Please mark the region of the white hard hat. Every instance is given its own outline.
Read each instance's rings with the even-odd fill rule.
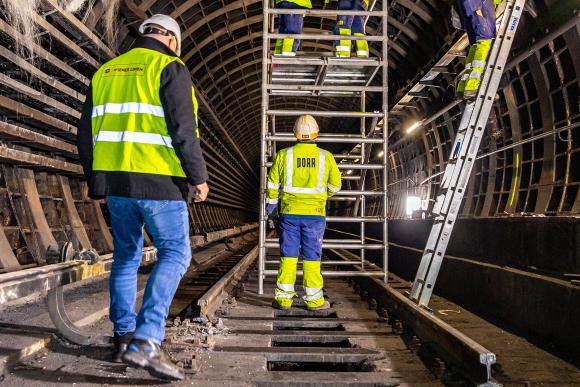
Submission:
[[[295,123],[294,128],[294,133],[295,137],[299,140],[313,140],[317,138],[319,131],[319,127],[316,121],[313,116],[309,115],[303,115],[298,117]]]
[[[161,14],[155,14],[146,20],[139,26],[139,31],[142,35],[145,31],[147,26],[151,24],[155,24],[160,26],[167,30],[175,35],[177,43],[176,53],[179,57],[181,53],[181,33],[179,25],[176,20],[171,17],[167,15]]]

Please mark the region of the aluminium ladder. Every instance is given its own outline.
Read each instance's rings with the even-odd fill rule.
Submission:
[[[355,202],[357,211],[351,216],[327,216],[327,223],[352,223],[360,225],[360,237],[348,239],[323,239],[323,249],[339,249],[360,251],[360,259],[330,261],[322,259],[322,274],[327,277],[352,276],[378,276],[386,282],[388,274],[387,213],[387,140],[388,136],[387,119],[387,9],[385,0],[382,11],[297,10],[274,9],[271,0],[263,0],[263,41],[262,60],[261,151],[259,262],[259,294],[263,294],[263,283],[266,276],[275,276],[278,271],[271,268],[280,261],[267,259],[279,246],[278,240],[266,237],[267,216],[265,212],[267,175],[279,143],[291,143],[295,141],[290,127],[276,131],[276,117],[297,117],[304,114],[310,114],[317,118],[360,118],[360,133],[331,133],[330,128],[322,127],[317,143],[354,144],[360,149],[359,154],[335,155],[340,170],[347,173],[342,179],[356,182],[357,190],[343,190],[328,200]],[[333,17],[340,15],[356,15],[382,18],[380,25],[381,36],[338,36],[330,34],[280,34],[274,32],[274,18],[280,14],[302,14],[306,16]],[[272,54],[272,40],[291,37],[304,41],[367,40],[372,48],[381,53],[378,57],[362,58],[337,58],[320,53],[309,55],[300,53],[292,58]],[[298,101],[308,99],[315,101],[325,98],[344,98],[359,103],[359,111],[307,110],[287,109],[288,98]],[[375,170],[382,175],[382,186],[377,190],[366,189],[364,175],[367,170]],[[381,93],[382,111],[366,112],[365,101],[367,93]],[[365,227],[367,223],[382,224],[382,240],[371,240],[365,237]],[[369,216],[365,212],[366,198],[381,200],[382,214],[378,216]],[[382,268],[366,260],[365,250],[382,251]],[[382,151],[379,163],[370,163],[369,155],[374,145]],[[342,266],[352,265],[353,270],[325,270],[327,265]],[[380,86],[370,85],[381,69]],[[282,106],[271,103],[272,97],[281,100]],[[371,129],[367,132],[366,119],[371,119]],[[375,48],[371,42],[381,42]]]
[[[450,237],[462,203],[466,188],[477,154],[497,91],[521,16],[526,0],[507,0],[496,38],[493,44],[479,90],[474,100],[467,103],[465,107],[451,152],[450,159],[445,169],[438,195],[432,212],[435,216],[434,221],[420,264],[409,295],[410,299],[416,302],[419,306],[427,308]]]

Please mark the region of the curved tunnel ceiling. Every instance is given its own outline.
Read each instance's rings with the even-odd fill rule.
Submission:
[[[129,32],[122,45],[122,49],[129,47],[137,36],[135,29],[143,18],[156,13],[166,13],[177,19],[184,30],[182,38],[182,57],[190,69],[197,89],[206,96],[208,103],[231,133],[232,138],[244,151],[248,160],[256,164],[259,149],[261,60],[262,30],[262,0],[212,1],[197,0],[179,1],[150,1],[126,0],[122,9]],[[389,25],[389,66],[391,70],[391,88],[395,90],[409,80],[413,78],[435,53],[435,48],[444,44],[447,34],[445,15],[449,9],[444,2],[432,0],[421,1],[407,0],[397,0],[389,3],[390,20]],[[301,109],[317,108],[321,110],[356,109],[352,101],[337,98],[299,99],[279,97],[274,99],[272,106]],[[307,17],[304,27],[305,33],[332,31],[335,22],[331,18]],[[332,41],[303,41],[300,50],[311,52],[332,52]],[[381,34],[377,21],[371,18],[367,25],[367,33],[372,34]],[[288,126],[292,124],[287,119],[281,119],[277,125]],[[313,1],[314,8],[322,8],[322,1]],[[368,100],[368,107],[378,106],[374,100]],[[374,9],[381,9],[382,5],[378,0]],[[379,52],[371,46],[371,52]]]
[[[258,195],[258,168],[261,94],[262,0],[211,1],[207,0],[93,0],[90,12],[85,8],[74,14],[65,14],[59,7],[65,0],[38,0],[38,14],[32,17],[38,25],[35,58],[17,50],[18,33],[10,26],[4,10],[0,6],[0,55],[5,59],[0,66],[5,77],[0,81],[0,115],[2,120],[27,130],[30,136],[45,133],[67,143],[50,144],[46,157],[61,157],[75,164],[79,161],[71,150],[76,124],[90,77],[102,62],[129,48],[138,36],[137,28],[142,20],[155,13],[168,13],[178,20],[183,30],[183,58],[191,71],[200,104],[203,149],[208,160],[214,195],[212,205],[247,211],[253,217]],[[462,216],[477,217],[528,214],[564,215],[580,213],[580,148],[578,144],[580,51],[577,4],[575,0],[527,0],[529,5],[522,18],[481,151],[469,184]],[[462,104],[454,102],[453,85],[456,74],[461,70],[466,44],[461,32],[451,28],[448,16],[451,0],[393,0],[388,3],[389,74],[390,180],[390,213],[392,217],[404,217],[405,197],[412,193],[431,200],[435,196],[462,111]],[[273,109],[322,110],[359,110],[358,102],[355,98],[313,97],[303,98],[275,96],[270,100]],[[111,50],[99,39],[104,37],[102,20],[108,5],[120,3],[118,31],[113,42],[119,46]],[[332,32],[334,19],[308,16],[305,20],[305,33]],[[360,122],[355,119],[319,118],[322,129],[351,131]],[[332,54],[332,41],[303,41],[301,49],[307,53]],[[6,142],[7,147],[31,146],[29,140],[11,135]],[[368,34],[381,34],[381,26],[372,17],[367,24]],[[276,128],[289,130],[292,123],[289,117],[277,117]],[[367,93],[366,111],[378,110],[380,103]],[[426,122],[410,135],[404,133],[407,126],[418,121]],[[78,166],[63,165],[52,169],[78,174]],[[370,189],[379,189],[382,182],[370,171]],[[35,152],[44,152],[45,145],[34,147]],[[313,1],[314,8],[321,8],[323,1]],[[332,150],[351,151],[338,145]],[[381,9],[381,2],[377,1],[374,9]],[[1,129],[13,133],[13,127]],[[372,211],[381,211],[378,203]]]

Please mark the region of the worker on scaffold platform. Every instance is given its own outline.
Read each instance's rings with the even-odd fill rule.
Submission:
[[[284,34],[301,34],[302,32],[304,15],[300,14],[281,14],[278,19],[279,27],[279,33]],[[300,40],[292,38],[276,39],[275,51],[274,54],[284,56],[295,56],[299,46]],[[311,9],[312,5],[310,0],[276,0],[275,4],[276,8],[287,9]]]
[[[334,31],[334,35],[361,36],[365,36],[365,17],[356,15],[338,15],[336,25]],[[351,50],[353,43],[356,47],[356,56],[359,58],[369,58],[369,48],[367,40],[340,40],[335,42],[335,57],[347,58],[351,57]],[[363,11],[367,10],[369,4],[368,0],[338,0],[338,10],[348,10]],[[326,0],[325,3],[329,3],[331,0]]]

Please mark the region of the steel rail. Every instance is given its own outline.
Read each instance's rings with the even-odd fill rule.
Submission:
[[[109,274],[112,262],[112,254],[102,255],[98,263],[91,265],[83,261],[73,261],[26,269],[15,272],[0,274],[0,307],[10,302],[26,297],[31,297],[41,294],[56,287],[66,285],[96,277]],[[203,236],[207,244],[225,237],[230,237],[257,227],[257,224],[250,224],[209,233]],[[152,262],[156,255],[156,250],[152,247],[144,247],[142,263]]]
[[[53,323],[61,335],[73,343],[82,345],[97,344],[104,344],[109,343],[111,339],[109,336],[95,335],[83,331],[70,319],[66,311],[66,307],[64,297],[64,287],[61,283],[48,291],[47,304],[50,317]],[[242,234],[242,228],[236,227],[232,229],[224,230],[220,233],[212,235],[210,234],[206,235],[205,242],[197,245],[196,247],[204,246],[214,242],[217,238],[222,239],[230,236]],[[149,248],[145,251],[143,256],[148,264],[156,260],[156,248]],[[102,264],[98,275],[106,274],[112,266],[112,253]],[[96,265],[88,266],[84,263],[84,267],[92,270]],[[87,278],[81,275],[82,280]]]
[[[493,385],[491,375],[491,367],[496,361],[496,355],[491,351],[450,325],[436,317],[429,311],[420,307],[409,299],[403,294],[383,281],[372,278],[367,279],[358,279],[354,281],[366,281],[361,283],[361,287],[368,291],[370,298],[374,299],[399,319],[425,342],[432,343],[435,350],[445,360],[458,367],[464,375],[477,385]],[[354,261],[346,256],[353,253],[331,250],[333,254],[348,262]]]
[[[259,246],[256,245],[230,270],[216,283],[199,298],[197,302],[198,307],[202,316],[210,316],[218,305],[217,301],[230,289],[243,278],[245,274],[258,256]]]

